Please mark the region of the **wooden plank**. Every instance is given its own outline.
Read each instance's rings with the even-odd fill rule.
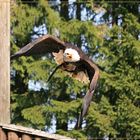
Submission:
[[[23,134],[22,136],[22,140],[32,140],[31,136],[27,134]]]
[[[42,131],[34,129],[21,126],[19,126],[11,124],[0,124],[0,125],[3,129],[10,130],[17,132],[18,132],[31,135],[34,137],[37,136],[45,139],[46,137],[46,139],[57,140],[74,140],[76,139],[72,138],[56,134],[50,134],[44,131]]]
[[[10,123],[10,0],[0,0],[0,114],[0,123]]]
[[[17,134],[15,133],[17,132],[9,131],[8,134],[8,140],[19,140],[19,138]]]
[[[7,140],[6,135],[6,134],[0,126],[0,140]]]

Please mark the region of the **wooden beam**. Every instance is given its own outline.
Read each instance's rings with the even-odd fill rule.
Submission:
[[[57,134],[50,134],[44,131],[42,131],[34,129],[21,126],[19,126],[11,124],[0,124],[0,127],[7,132],[12,131],[14,132],[22,135],[22,138],[26,139],[24,138],[30,139],[31,135],[33,138],[38,138],[38,139],[40,138],[44,140],[75,140],[75,138],[72,138],[64,136]]]
[[[10,123],[10,0],[0,0],[0,123]]]

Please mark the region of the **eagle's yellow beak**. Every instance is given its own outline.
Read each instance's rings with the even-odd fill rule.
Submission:
[[[68,53],[67,58],[71,58],[70,59],[73,57],[71,56],[73,55],[69,54]]]
[[[68,53],[66,53],[65,56],[67,59],[71,59],[72,57],[72,55]]]

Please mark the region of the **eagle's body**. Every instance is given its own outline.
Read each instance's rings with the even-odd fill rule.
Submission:
[[[24,55],[26,56],[42,54],[48,53],[52,53],[56,62],[58,65],[58,66],[49,79],[51,78],[51,77],[58,68],[68,72],[68,75],[82,82],[86,83],[90,83],[89,85],[89,89],[84,98],[81,114],[78,121],[77,126],[80,126],[81,124],[82,119],[87,112],[88,109],[94,92],[96,87],[99,76],[99,71],[98,67],[94,64],[92,60],[88,58],[88,56],[83,53],[81,49],[71,44],[66,43],[50,35],[45,35],[28,44],[22,48],[15,54],[11,56],[11,59]]]

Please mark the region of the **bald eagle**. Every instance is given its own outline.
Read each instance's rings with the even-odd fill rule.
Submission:
[[[69,43],[64,42],[57,38],[53,36],[49,35],[45,35],[41,37],[40,37],[34,41],[28,44],[19,50],[18,52],[11,56],[11,59],[15,59],[16,58],[24,55],[25,56],[36,55],[48,53],[52,53],[56,62],[58,65],[55,70],[50,76],[48,79],[49,80],[58,68],[62,69],[63,71],[67,71],[68,75],[80,81],[85,83],[89,82],[89,88],[85,96],[84,97],[80,115],[79,114],[79,119],[77,122],[76,128],[80,128],[82,123],[83,118],[86,114],[90,105],[91,100],[97,84],[97,82],[99,78],[99,70],[98,66],[94,63],[93,62],[88,56],[83,53],[81,49]]]

